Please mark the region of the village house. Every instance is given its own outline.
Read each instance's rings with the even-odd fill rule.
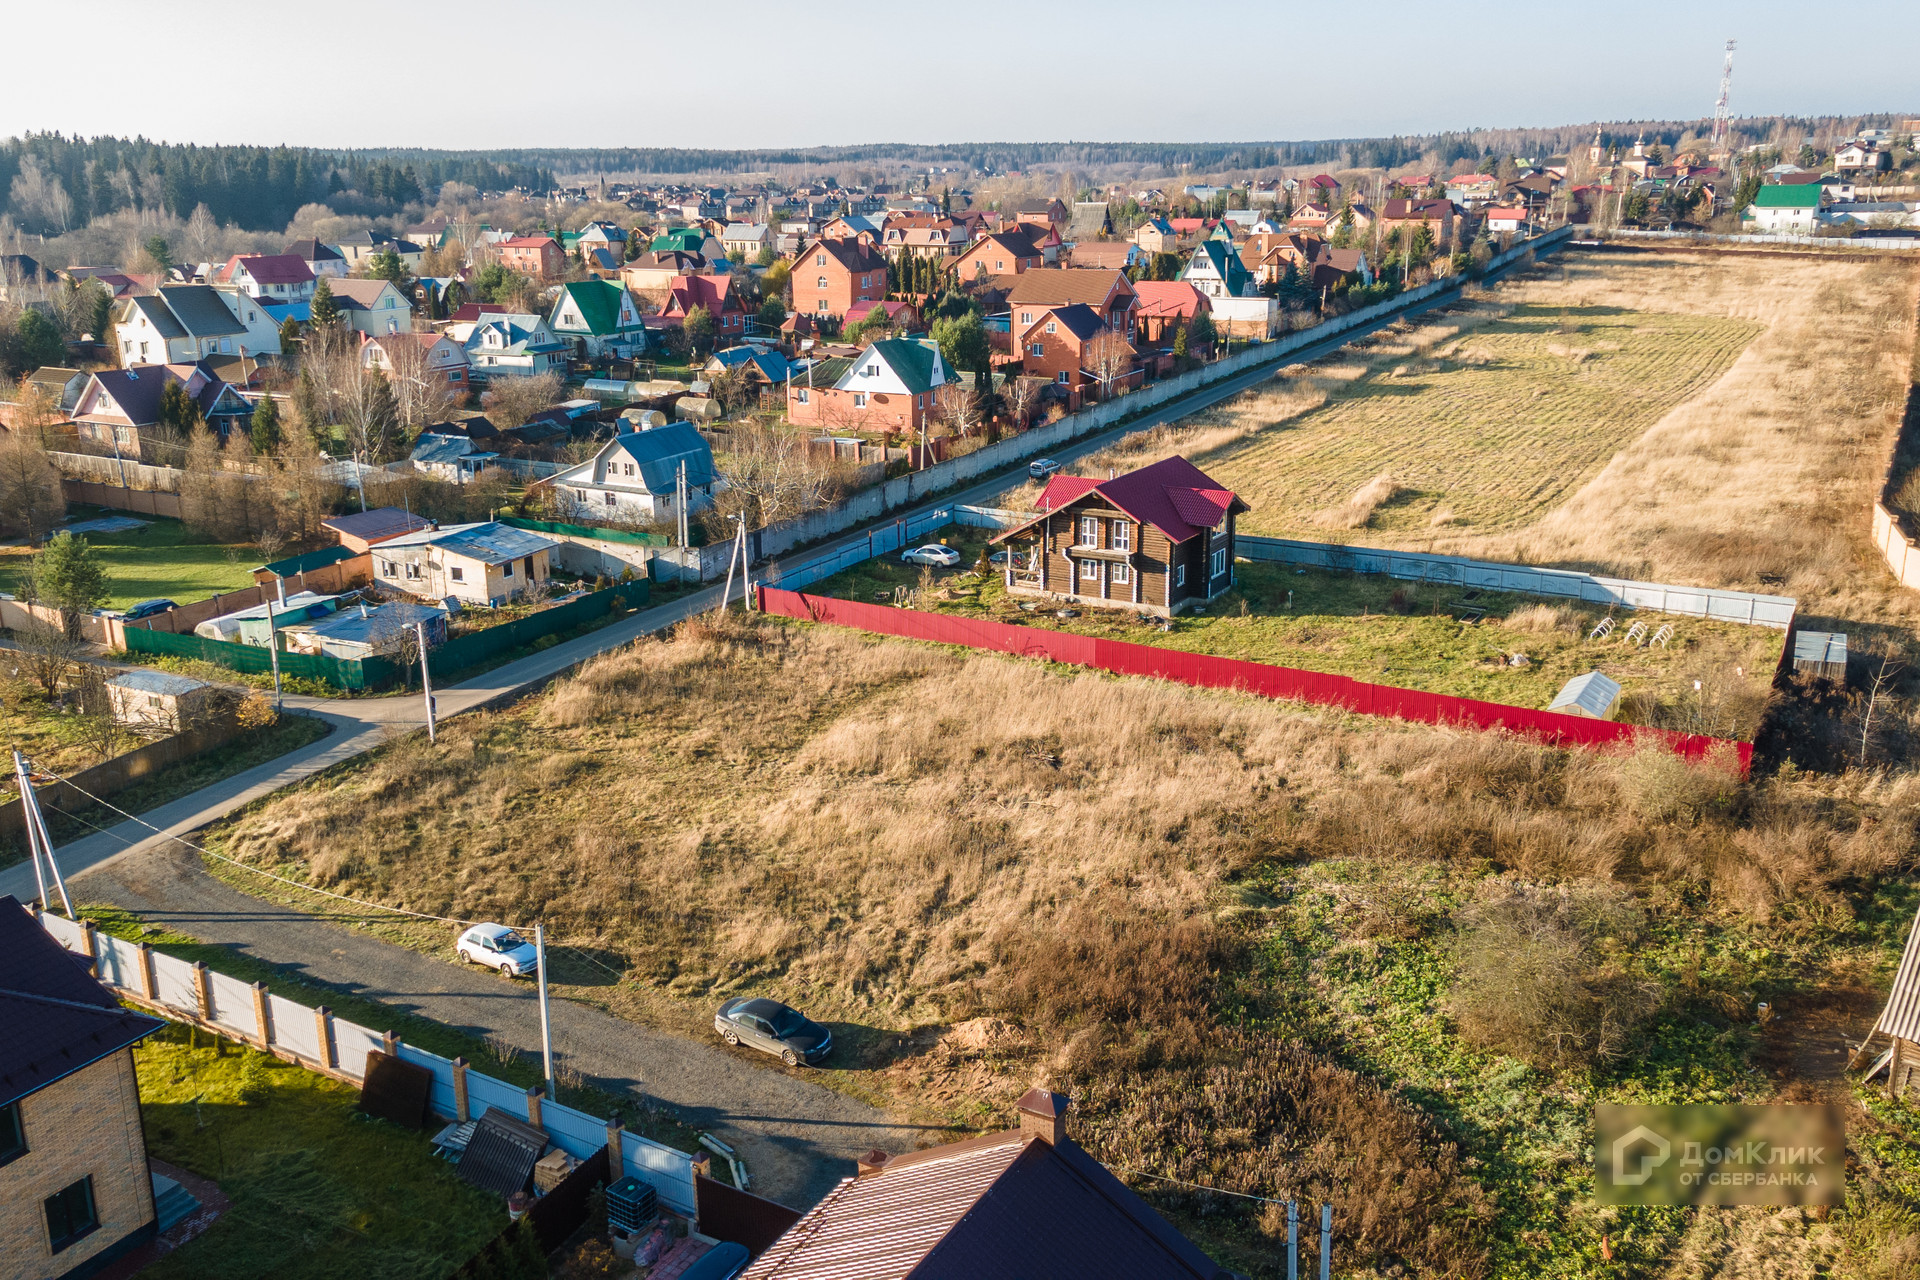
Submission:
[[[1042,202],[1023,205],[1014,210],[1015,224],[1035,227],[1042,232],[1058,235],[1064,231],[1069,219],[1069,213],[1064,203],[1056,198]]]
[[[395,284],[384,279],[364,279],[345,278],[326,282],[342,321],[347,327],[374,336],[404,332],[411,329],[413,313],[411,302]]]
[[[802,251],[789,277],[794,310],[836,318],[843,317],[856,302],[884,300],[887,288],[887,263],[881,252],[862,240],[819,239]]]
[[[415,470],[447,483],[468,484],[480,477],[488,468],[497,464],[501,455],[480,445],[468,434],[441,434],[429,428],[417,437],[408,460]]]
[[[987,234],[963,251],[953,265],[956,275],[963,286],[979,278],[1017,275],[1044,265],[1042,256],[1025,227]]]
[[[1891,153],[1871,143],[1852,142],[1837,149],[1833,156],[1833,168],[1840,173],[1869,173],[1886,171],[1891,169]]]
[[[1141,351],[1171,352],[1177,331],[1190,326],[1197,316],[1211,313],[1210,299],[1187,281],[1143,281],[1134,283],[1139,298],[1135,310],[1135,341]],[[1189,353],[1197,356],[1202,353],[1195,351]]]
[[[279,631],[286,652],[355,660],[402,652],[423,633],[428,650],[445,643],[449,635],[449,614],[447,608],[405,600],[389,600],[376,605],[360,604],[307,621],[287,625]]]
[[[310,301],[317,280],[311,268],[296,254],[285,253],[276,255],[234,255],[213,274],[213,285],[229,288],[263,301],[278,303]]]
[[[633,296],[620,284],[598,279],[564,284],[549,317],[549,326],[558,338],[573,343],[576,355],[593,360],[609,354],[628,359],[646,346],[645,327]]]
[[[1397,229],[1409,235],[1417,228],[1425,227],[1435,247],[1448,248],[1457,242],[1458,212],[1452,201],[1444,199],[1407,199],[1395,198],[1387,201],[1381,212],[1382,232],[1390,237]]]
[[[623,419],[619,433],[601,445],[592,458],[539,482],[538,488],[554,493],[573,519],[604,523],[642,525],[678,521],[680,487],[684,482],[689,516],[709,506],[724,486],[715,468],[711,447],[692,423],[679,422],[643,430],[631,430]]]
[[[464,348],[443,333],[405,331],[392,334],[363,336],[361,352],[363,360],[369,368],[378,368],[390,378],[413,377],[437,379],[456,392],[465,390],[468,385],[468,357]]]
[[[1075,268],[1127,270],[1145,261],[1147,256],[1136,244],[1123,240],[1083,240],[1074,243],[1069,252],[1069,265]]]
[[[474,321],[461,321],[448,325],[447,336],[464,347],[467,357],[470,376],[484,380],[500,376],[534,376],[550,371],[565,372],[568,347],[550,329],[544,317],[525,313],[484,312]]]
[[[1262,293],[1258,282],[1246,268],[1230,241],[1210,237],[1195,247],[1180,277],[1209,298],[1212,314],[1223,333],[1262,339],[1272,337],[1279,320],[1278,301]]]
[[[345,237],[331,246],[346,260],[350,269],[358,267],[372,258],[383,253],[392,253],[409,273],[418,271],[425,252],[421,245],[377,230],[365,230]]]
[[[496,248],[502,266],[536,280],[548,280],[564,275],[566,271],[566,256],[559,243],[550,235],[514,236],[499,243]]]
[[[315,277],[345,278],[349,273],[351,268],[344,255],[332,247],[312,237],[291,242],[282,248],[282,254],[300,258]]]
[[[7,958],[6,988],[0,996],[0,1170],[0,1275],[38,1279],[93,1275],[157,1236],[162,1197],[180,1187],[150,1172],[132,1047],[167,1024],[124,1007],[79,959],[56,942],[15,897],[0,895],[0,946]],[[186,1213],[199,1206],[186,1195]]]
[[[166,385],[179,384],[210,429],[223,441],[237,427],[243,431],[251,419],[252,406],[237,390],[197,363],[137,365],[123,370],[103,370],[93,375],[77,401],[72,415],[77,437],[111,447],[121,456],[136,459],[143,457],[143,445],[150,445],[160,424],[160,408]]]
[[[124,724],[173,733],[198,725],[212,712],[217,689],[206,682],[167,672],[136,668],[120,672],[105,682],[105,692],[115,719]]]
[[[1144,1278],[1159,1280],[1232,1280],[1232,1273],[1215,1263],[1067,1135],[1068,1097],[1034,1088],[1019,1100],[1017,1128],[899,1155],[873,1151],[856,1163],[857,1175],[843,1180],[748,1266],[741,1280],[841,1280],[845,1277],[1047,1277],[1057,1280]]]
[[[254,299],[225,294],[209,285],[172,285],[163,287],[157,294],[132,296],[118,306],[114,323],[114,344],[122,366],[190,362],[211,354],[278,353],[280,349],[277,330]],[[255,317],[252,326],[245,320],[248,313]]]
[[[774,236],[769,226],[764,223],[736,222],[727,225],[719,238],[728,257],[745,263],[753,263],[762,252],[772,248]]]
[[[681,250],[654,251],[648,250],[621,267],[621,282],[630,290],[662,301],[674,280],[682,276],[708,274],[714,268],[700,253]]]
[[[372,552],[375,580],[381,584],[414,596],[434,600],[455,599],[465,604],[499,606],[545,585],[550,576],[549,556],[556,543],[540,535],[497,522],[477,522],[408,533],[377,543]]]
[[[1082,303],[1094,309],[1106,326],[1125,337],[1132,337],[1132,310],[1138,295],[1124,271],[1107,269],[1043,268],[1029,270],[1019,276],[1008,293],[1012,330],[1017,336],[1034,323],[1042,310]]]
[[[1141,224],[1134,232],[1134,243],[1146,254],[1173,253],[1178,251],[1179,237],[1169,220],[1163,217],[1155,217]]]
[[[383,507],[366,511],[331,517],[322,521],[320,526],[335,534],[340,545],[356,554],[364,554],[374,545],[402,536],[430,529],[433,522],[398,507]]]
[[[1489,235],[1518,234],[1524,231],[1529,217],[1527,209],[1523,206],[1510,207],[1495,205],[1490,205],[1483,208],[1484,225]]]
[[[1036,503],[1041,514],[994,537],[993,542],[1015,544],[1004,571],[1008,592],[1067,599],[1170,616],[1205,604],[1231,587],[1236,516],[1249,509],[1237,496],[1178,455],[1108,480],[1055,475]]]
[[[939,388],[957,381],[933,340],[893,338],[875,342],[852,358],[829,360],[810,370],[810,381],[796,375],[787,385],[788,421],[797,426],[820,426],[832,431],[860,430],[911,435],[919,432],[935,409]]]
[[[1287,267],[1292,266],[1297,273],[1306,271],[1326,244],[1321,238],[1303,233],[1285,232],[1253,234],[1239,250],[1242,262],[1258,282],[1264,285],[1276,283],[1283,278]]]
[[[670,284],[666,303],[656,318],[669,326],[680,326],[695,309],[703,308],[713,316],[716,326],[716,346],[733,342],[744,336],[748,313],[740,300],[731,275],[696,275],[677,278]]]
[[[1821,188],[1816,184],[1762,185],[1743,215],[1751,230],[1764,234],[1811,234],[1823,221]]]
[[[1040,310],[1033,322],[1015,330],[1024,374],[1043,377],[1067,400],[1069,411],[1077,410],[1090,390],[1099,390],[1103,399],[1120,387],[1132,385],[1140,379],[1133,366],[1136,351],[1126,338],[1108,327],[1099,313],[1082,302]]]
[[[887,318],[888,327],[895,332],[919,331],[925,328],[919,309],[912,303],[895,300],[874,302],[864,301],[855,303],[848,311],[845,317],[845,325],[850,328],[869,319],[876,309],[883,313]]]

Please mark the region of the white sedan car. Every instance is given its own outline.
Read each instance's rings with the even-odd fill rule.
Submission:
[[[457,951],[461,962],[489,965],[510,978],[537,972],[537,952],[534,945],[506,926],[497,924],[481,924],[472,927],[461,935],[457,943]]]
[[[937,544],[929,544],[903,552],[901,558],[903,563],[918,564],[939,567],[954,567],[959,565],[962,559],[959,552],[950,547]]]

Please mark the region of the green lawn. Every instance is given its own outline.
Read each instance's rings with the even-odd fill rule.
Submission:
[[[263,560],[257,548],[249,544],[217,544],[192,531],[178,520],[139,516],[149,522],[143,529],[116,533],[88,532],[80,535],[99,550],[106,572],[109,593],[105,608],[123,609],[147,599],[170,598],[183,605],[205,599],[218,592],[234,591],[253,585],[251,570]],[[30,549],[23,547],[0,547],[0,591],[16,592]],[[68,514],[76,521],[123,513],[73,505]]]
[[[1058,619],[1053,606],[1022,608],[1031,598],[1009,598],[998,570],[981,578],[972,571],[985,541],[981,531],[951,527],[944,536],[964,557],[960,569],[933,572],[935,590],[916,607],[1350,677],[1368,682],[1543,710],[1569,678],[1597,668],[1623,686],[1619,719],[1684,727],[1750,741],[1767,697],[1784,636],[1777,630],[1618,610],[1615,637],[1623,637],[1631,621],[1645,619],[1650,630],[1672,621],[1677,631],[1665,648],[1629,646],[1620,638],[1591,643],[1585,639],[1606,610],[1468,588],[1407,583],[1381,575],[1353,574],[1241,561],[1235,567],[1237,587],[1201,614],[1176,618],[1170,631],[1130,610],[1075,606],[1080,616]],[[850,568],[805,590],[868,602],[919,586],[922,570],[889,554]],[[1526,656],[1523,666],[1509,663],[1515,653]]]
[[[504,1202],[459,1180],[451,1165],[433,1155],[427,1134],[363,1117],[355,1110],[358,1089],[264,1055],[230,1046],[220,1053],[199,1033],[200,1048],[188,1043],[189,1029],[176,1024],[135,1051],[148,1149],[153,1156],[218,1182],[232,1206],[204,1233],[142,1273],[157,1280],[251,1280],[255,1277],[330,1279],[353,1275],[436,1280],[446,1276],[508,1225]]]

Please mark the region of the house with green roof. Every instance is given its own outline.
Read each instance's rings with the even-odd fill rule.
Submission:
[[[611,354],[628,359],[646,346],[644,322],[633,297],[622,285],[605,279],[595,279],[564,284],[549,318],[549,326],[558,337],[573,344],[577,354],[589,359]]]
[[[820,427],[828,431],[859,431],[915,435],[937,412],[939,391],[958,380],[932,339],[891,338],[875,342],[851,359],[829,383],[827,376],[832,366],[792,372],[787,383],[788,418],[795,425]]]
[[[1760,233],[1797,234],[1811,233],[1825,221],[1822,205],[1822,188],[1818,183],[1768,184],[1759,188],[1754,200],[1743,213],[1743,220],[1749,230]]]

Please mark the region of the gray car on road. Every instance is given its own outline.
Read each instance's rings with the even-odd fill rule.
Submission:
[[[746,1045],[779,1056],[789,1065],[814,1064],[825,1058],[833,1046],[830,1031],[787,1006],[771,999],[742,997],[727,1000],[715,1014],[715,1030],[731,1045]]]

